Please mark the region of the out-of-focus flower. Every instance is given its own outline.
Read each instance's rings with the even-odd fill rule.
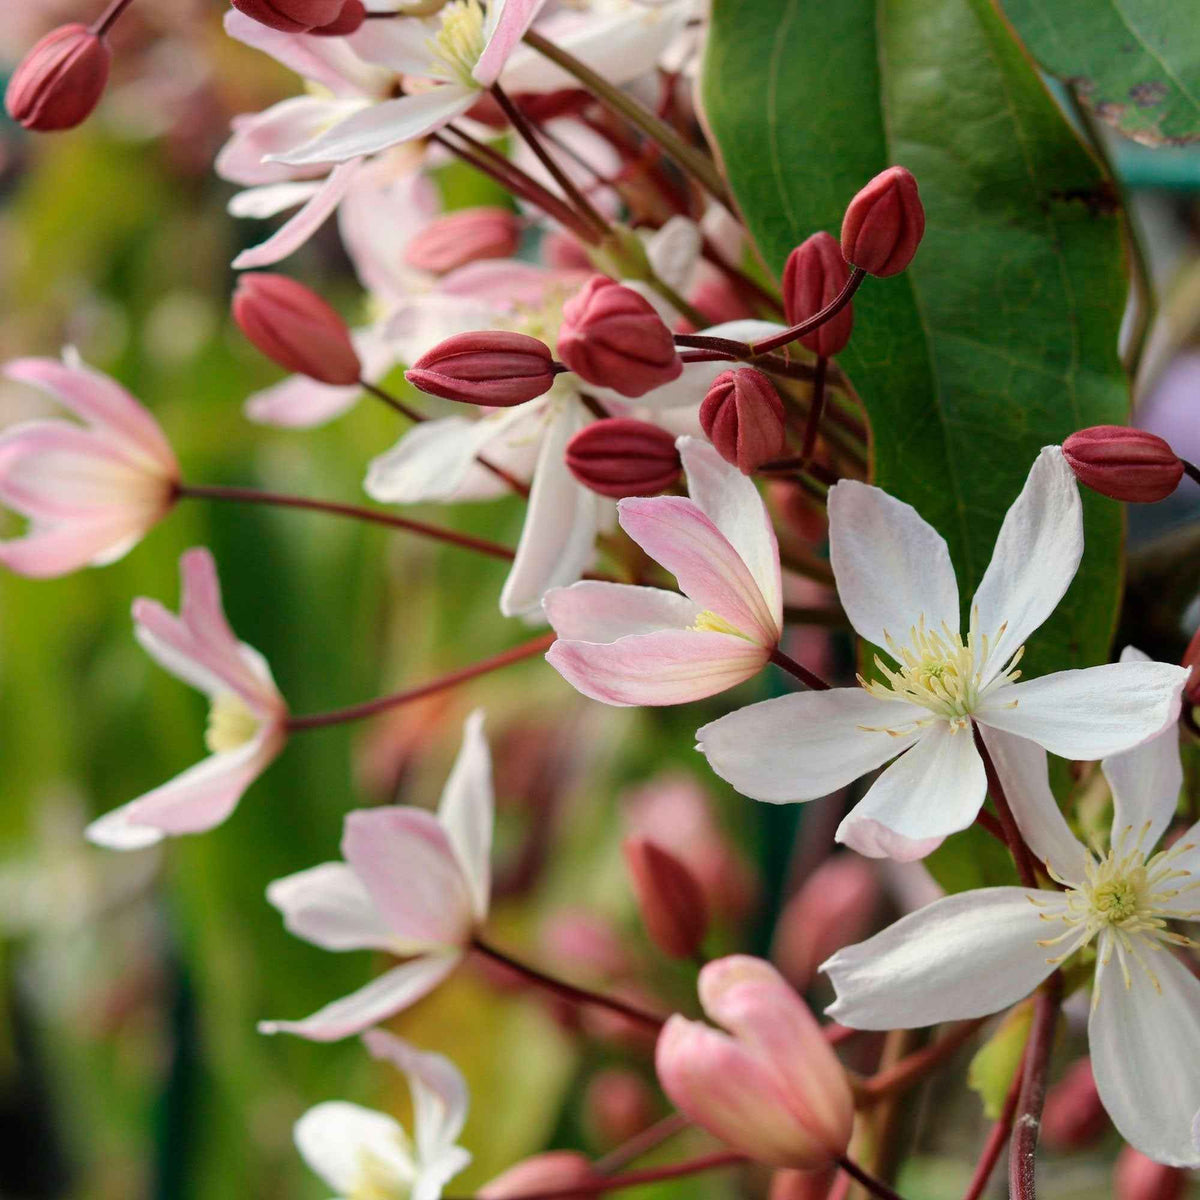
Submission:
[[[432,990],[457,967],[469,947],[472,934],[487,917],[490,894],[490,856],[494,806],[489,748],[483,733],[483,712],[475,711],[466,721],[462,746],[442,794],[437,816],[415,807],[388,807],[352,812],[346,817],[342,848],[344,862],[329,862],[273,882],[267,890],[268,899],[283,915],[288,931],[328,950],[375,949],[405,960],[351,995],[330,1004],[304,1020],[260,1022],[263,1033],[289,1032],[316,1041],[334,1041],[362,1031],[411,1005]]]
[[[1185,1171],[1156,1162],[1130,1145],[1123,1149],[1118,1157],[1113,1174],[1114,1200],[1182,1200],[1188,1189],[1188,1176]]]
[[[1093,490],[1117,500],[1134,503],[1150,503],[1165,499],[1175,491],[1184,473],[1183,463],[1168,443],[1156,435],[1140,429],[1112,425],[1091,427],[1072,434],[1063,443],[1064,456],[1080,482]]]
[[[560,1150],[537,1154],[516,1164],[478,1189],[479,1200],[518,1200],[523,1196],[571,1189],[594,1182],[596,1174],[591,1162],[582,1153]]]
[[[837,838],[865,855],[909,860],[926,856],[945,837],[973,823],[987,792],[984,767],[971,731],[976,725],[989,745],[994,734],[1013,733],[1068,759],[1095,759],[1128,749],[1158,733],[1177,718],[1186,671],[1168,664],[1130,661],[1056,673],[1017,684],[1024,641],[1051,615],[1075,575],[1083,550],[1082,510],[1075,480],[1058,446],[1042,450],[1021,493],[1006,514],[990,564],[970,605],[968,632],[961,636],[958,588],[945,540],[910,507],[875,487],[844,479],[829,491],[830,555],[841,602],[854,628],[868,643],[887,648],[895,667],[876,657],[880,680],[860,679],[861,687],[801,692],[746,707],[701,728],[697,739],[715,772],[751,798],[779,803],[817,798],[896,758],[839,826]]]
[[[112,379],[86,367],[71,349],[61,363],[50,359],[22,359],[9,362],[3,370],[8,378],[45,390],[88,424],[84,428],[64,421],[31,421],[14,426],[0,435],[0,501],[32,521],[25,537],[0,543],[0,563],[21,574],[41,578],[66,574],[87,565],[105,565],[122,557],[173,507],[179,476],[177,461],[160,427],[146,409]]]
[[[725,460],[735,465],[745,474],[751,474],[768,461],[782,456],[786,449],[785,414],[782,401],[770,380],[754,368],[744,367],[724,372],[713,381],[700,407],[699,418],[705,434]]]
[[[404,1074],[412,1096],[415,1127],[411,1142],[401,1125],[388,1115],[344,1101],[324,1102],[305,1112],[293,1129],[296,1146],[306,1163],[337,1195],[338,1200],[438,1200],[447,1182],[470,1164],[471,1154],[456,1144],[465,1122],[468,1105],[467,1085],[457,1067],[442,1055],[420,1051],[401,1039],[381,1030],[372,1030],[362,1037],[372,1056],[389,1062]]]
[[[674,486],[680,479],[683,469],[675,437],[665,429],[647,422],[626,418],[611,418],[592,423],[575,434],[566,447],[565,462],[575,479],[597,494],[617,499],[633,496],[649,496],[658,494]]]
[[[657,1111],[655,1097],[644,1078],[635,1071],[621,1067],[610,1067],[599,1072],[589,1081],[583,1097],[585,1121],[592,1136],[604,1146],[615,1146],[627,1141],[648,1127],[654,1121]]]
[[[689,958],[698,952],[708,930],[708,914],[703,891],[686,864],[664,847],[646,838],[630,837],[623,842],[623,852],[646,930],[651,939],[664,953],[677,958]]]
[[[180,557],[181,611],[177,618],[152,599],[134,601],[135,636],[144,649],[167,670],[206,693],[212,704],[205,741],[212,755],[171,781],[93,822],[86,832],[92,842],[118,850],[140,849],[170,835],[201,832],[219,825],[230,815],[246,790],[280,753],[286,742],[287,708],[260,653],[235,638],[224,613],[215,563],[209,551],[198,547]]]
[[[804,1171],[784,1169],[778,1170],[772,1175],[768,1196],[770,1200],[828,1200],[837,1170],[833,1165],[822,1169]]]
[[[786,318],[790,326],[810,319],[835,300],[849,279],[849,272],[839,244],[830,234],[822,231],[812,235],[792,251],[786,262],[783,278],[783,294]],[[798,340],[810,351],[824,357],[832,357],[841,352],[849,340],[853,326],[853,305],[847,303],[834,317]]]
[[[488,407],[507,408],[526,403],[544,394],[553,386],[556,372],[551,349],[538,339],[522,333],[498,330],[482,330],[453,336],[435,346],[414,363],[404,377],[421,391],[447,399]]]
[[[841,249],[846,261],[875,276],[886,277],[903,271],[914,257],[924,233],[925,217],[915,178],[905,167],[894,166],[878,174],[856,194],[845,212],[841,233]]]
[[[1096,1087],[1089,1057],[1083,1057],[1072,1063],[1060,1079],[1047,1093],[1041,1123],[1041,1138],[1049,1148],[1061,1151],[1080,1149],[1096,1141],[1108,1126],[1108,1118]]]
[[[435,220],[409,241],[406,254],[409,265],[420,270],[443,274],[480,259],[507,258],[515,254],[520,236],[520,220],[510,210],[493,206],[458,210]]]
[[[623,499],[617,507],[622,528],[652,557],[676,576],[683,595],[655,588],[587,581],[549,591],[543,600],[547,617],[559,636],[546,658],[581,693],[613,705],[661,705],[682,703],[715,694],[752,677],[765,665],[781,634],[782,606],[778,551],[770,519],[753,483],[698,438],[678,440],[692,498],[662,497]]]
[[[83,24],[73,23],[59,27],[47,34],[33,46],[11,77],[6,94],[6,109],[13,120],[30,130],[41,132],[61,131],[76,127],[90,116],[102,97],[108,81],[112,54],[104,39]]]
[[[661,1032],[655,1056],[659,1080],[671,1100],[696,1123],[738,1151],[768,1165],[804,1170],[820,1168],[846,1152],[853,1124],[854,1103],[847,1077],[811,1012],[787,982],[766,962],[745,956],[733,956],[707,964],[700,973],[698,988],[703,1011],[729,1033],[674,1014]]]

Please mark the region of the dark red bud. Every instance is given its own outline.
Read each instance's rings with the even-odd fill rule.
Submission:
[[[606,387],[628,397],[638,397],[677,378],[682,373],[682,363],[669,330],[652,306],[638,292],[597,274],[586,283],[580,293],[565,305],[558,340],[558,353],[567,366],[587,382]]]
[[[312,34],[322,36],[348,36],[356,32],[366,21],[366,10],[363,0],[344,0],[342,9],[338,17],[329,24],[311,29]]]
[[[1116,1200],[1183,1200],[1188,1188],[1188,1175],[1186,1171],[1159,1163],[1142,1154],[1131,1146],[1126,1146],[1118,1156],[1113,1175],[1113,1195]]]
[[[838,242],[829,234],[823,231],[812,235],[792,251],[786,263],[783,278],[783,294],[787,324],[796,325],[814,316],[832,302],[845,287],[850,273]],[[832,357],[841,352],[848,341],[853,327],[853,305],[847,303],[831,320],[799,339],[806,348],[822,357]]]
[[[344,0],[232,0],[233,7],[252,19],[271,28],[290,33],[304,33],[313,29],[331,25],[340,17]]]
[[[880,173],[858,192],[846,210],[841,233],[841,250],[846,261],[875,276],[885,277],[904,271],[914,256],[925,230],[925,217],[915,178],[905,167],[895,166]]]
[[[1085,1057],[1075,1061],[1068,1067],[1060,1081],[1050,1088],[1046,1096],[1042,1121],[1042,1138],[1050,1148],[1061,1151],[1081,1149],[1097,1141],[1108,1127],[1109,1121],[1096,1087],[1089,1058]]]
[[[40,132],[60,131],[77,127],[94,111],[106,88],[111,62],[111,52],[103,39],[81,24],[73,23],[55,29],[39,40],[26,55],[10,79],[6,94],[6,109],[11,118],[27,129]]]
[[[574,435],[566,447],[565,460],[570,471],[579,482],[593,491],[611,498],[655,495],[673,486],[681,478],[682,464],[673,435],[657,426],[629,418],[612,418],[595,422]]]
[[[510,407],[536,398],[551,389],[556,372],[550,348],[536,338],[516,332],[484,330],[456,335],[440,343],[420,358],[406,374],[406,379],[420,390],[443,398],[490,407]]]
[[[520,236],[520,223],[516,215],[509,210],[497,207],[477,207],[454,212],[433,221],[411,239],[406,251],[406,260],[412,267],[442,275],[477,260],[510,257],[516,250]]]
[[[361,375],[361,364],[345,323],[337,312],[307,287],[285,276],[256,272],[242,275],[232,302],[233,316],[246,337],[265,355],[284,368],[330,385],[347,386],[357,383]]]
[[[687,958],[697,953],[707,932],[708,924],[707,906],[702,888],[689,868],[678,858],[653,841],[638,837],[628,837],[623,843],[623,852],[640,908],[643,923],[651,939],[664,953],[677,958]]]
[[[700,407],[699,418],[703,430],[722,457],[749,475],[766,462],[780,457],[786,449],[785,414],[782,402],[772,383],[765,375],[753,368],[746,367],[723,372],[712,383]]]
[[[1146,431],[1122,426],[1096,426],[1073,433],[1063,443],[1063,454],[1079,481],[1095,491],[1115,499],[1133,503],[1147,503],[1162,500],[1174,492],[1184,472],[1183,463],[1163,439]]]

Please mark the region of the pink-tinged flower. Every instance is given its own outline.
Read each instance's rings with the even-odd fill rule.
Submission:
[[[1177,1168],[1158,1163],[1128,1145],[1120,1152],[1113,1173],[1113,1193],[1115,1200],[1183,1200],[1190,1187],[1187,1173]]]
[[[655,1053],[658,1078],[668,1096],[686,1116],[734,1149],[770,1166],[807,1170],[822,1166],[845,1153],[852,1130],[854,1107],[849,1081],[813,1015],[789,984],[767,962],[739,954],[709,963],[700,972],[698,990],[703,1011],[729,1033],[674,1014],[661,1032]]]
[[[86,422],[85,427],[63,421],[33,421],[17,425],[0,436],[0,501],[31,520],[25,537],[0,543],[0,563],[23,575],[42,578],[63,575],[87,565],[105,565],[122,557],[172,508],[179,476],[177,461],[159,425],[145,409],[115,381],[83,365],[74,351],[67,352],[62,363],[49,359],[22,359],[9,362],[4,369],[7,378],[41,388]]]
[[[1177,730],[1173,727],[1144,745],[1101,761],[1113,796],[1114,814],[1108,849],[1088,849],[1073,836],[1049,788],[1046,754],[1031,742],[991,728],[983,732],[1024,838],[1062,890],[995,887],[951,895],[913,913],[866,941],[840,951],[824,964],[838,995],[828,1015],[860,1030],[916,1027],[995,1013],[1022,999],[1079,949],[1095,944],[1095,976],[1088,1032],[1095,1087],[1117,1130],[1133,1146],[1160,1163],[1183,1167],[1200,1166],[1200,1149],[1193,1140],[1192,1119],[1200,1104],[1200,982],[1174,954],[1174,947],[1196,945],[1170,925],[1200,919],[1200,822],[1165,850],[1153,852],[1177,808],[1182,777]]]
[[[286,742],[287,706],[275,686],[267,663],[258,652],[238,640],[226,620],[214,559],[208,550],[196,548],[180,557],[181,611],[177,618],[156,602],[144,598],[134,601],[135,636],[146,651],[168,671],[205,693],[212,702],[205,741],[212,754],[171,781],[93,822],[86,832],[91,842],[118,850],[138,849],[173,835],[206,831],[226,821],[247,789],[281,752]]]
[[[464,1125],[468,1107],[468,1089],[460,1071],[442,1055],[419,1051],[402,1039],[381,1030],[371,1030],[362,1038],[372,1056],[389,1062],[404,1074],[412,1097],[415,1129],[412,1141],[393,1117],[349,1102],[335,1101],[319,1104],[305,1113],[294,1126],[294,1143],[308,1166],[337,1194],[337,1200],[438,1200],[447,1182],[470,1164],[471,1154],[456,1144]]]
[[[437,816],[416,807],[388,807],[351,812],[346,818],[342,843],[343,862],[329,862],[273,882],[267,890],[268,899],[283,915],[288,931],[328,950],[373,949],[405,960],[357,991],[302,1020],[260,1022],[261,1033],[289,1032],[316,1041],[336,1041],[383,1021],[426,995],[454,970],[468,950],[473,933],[486,918],[489,905],[493,799],[490,753],[483,732],[483,712],[475,711],[466,722],[462,746],[444,790]]]
[[[799,693],[745,707],[698,730],[699,744],[716,773],[751,798],[778,803],[813,799],[830,793],[894,759],[838,828],[837,838],[865,855],[909,860],[925,856],[947,836],[973,823],[988,790],[983,765],[972,730],[1013,732],[1067,759],[1097,759],[1129,749],[1157,734],[1177,718],[1186,671],[1169,664],[1127,661],[1017,682],[1024,641],[1051,615],[1075,575],[1083,550],[1082,509],[1074,477],[1058,446],[1042,450],[1022,491],[1005,516],[990,564],[970,604],[966,636],[961,631],[958,587],[945,540],[911,508],[873,486],[842,480],[829,492],[830,556],[840,598],[854,629],[870,644],[886,648],[890,662],[877,655],[878,677],[857,687]]]
[[[553,1192],[557,1190],[567,1191],[593,1182],[597,1174],[591,1162],[580,1152],[560,1150],[537,1154],[516,1164],[480,1188],[477,1194],[481,1200],[518,1200],[522,1196]]]
[[[678,441],[692,497],[626,498],[617,505],[621,526],[647,553],[676,576],[683,594],[647,587],[586,581],[547,592],[543,608],[559,637],[546,658],[564,678],[585,695],[613,705],[668,705],[707,697],[753,677],[767,661],[781,634],[782,606],[778,549],[770,519],[753,483],[702,440],[685,436]]]

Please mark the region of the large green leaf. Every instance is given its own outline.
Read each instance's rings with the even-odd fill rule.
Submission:
[[[1076,427],[1126,420],[1128,396],[1115,351],[1125,292],[1120,226],[1099,168],[1073,135],[1003,22],[986,0],[848,0],[829,6],[798,0],[716,0],[703,88],[706,112],[739,205],[768,265],[778,273],[792,247],[818,228],[838,232],[844,207],[857,188],[891,162],[914,170],[927,210],[927,233],[913,266],[899,277],[867,281],[855,301],[855,333],[840,359],[871,417],[874,480],[915,507],[948,538],[966,600],[985,570],[999,525],[1041,446],[1060,441]],[[1086,497],[1088,552],[1071,593],[1029,649],[1034,673],[1094,663],[1107,655],[1118,597],[1121,517],[1115,504]]]
[[[1200,23],[1195,6],[1179,0],[1001,0],[1004,11],[1038,62],[1049,72],[1075,87],[1080,97],[1097,115],[1131,138],[1148,145],[1179,144],[1200,140]]]

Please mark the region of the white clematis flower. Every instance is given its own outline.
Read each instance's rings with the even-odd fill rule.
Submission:
[[[1169,664],[1131,661],[1057,673],[1017,683],[1024,642],[1052,613],[1074,577],[1083,552],[1082,512],[1076,482],[1058,446],[1042,450],[1021,492],[1004,519],[990,564],[971,603],[966,636],[960,632],[959,591],[945,540],[912,508],[874,487],[844,479],[829,491],[830,551],[840,599],[855,630],[870,643],[887,648],[896,665],[875,660],[884,678],[856,687],[798,693],[748,706],[698,730],[699,746],[718,775],[752,798],[776,803],[817,799],[896,758],[841,824],[836,837],[864,855],[909,861],[927,855],[948,835],[972,824],[986,796],[986,777],[972,730],[1012,732],[1066,758],[1096,759],[1130,749],[1159,733],[1178,716],[1186,671]]]

